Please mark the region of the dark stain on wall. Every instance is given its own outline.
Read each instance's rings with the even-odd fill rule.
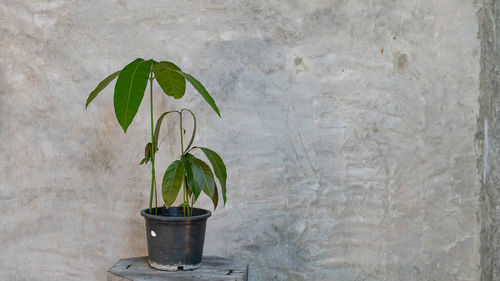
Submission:
[[[405,53],[395,53],[394,56],[394,69],[399,73],[404,73],[407,71],[409,64],[409,56]]]

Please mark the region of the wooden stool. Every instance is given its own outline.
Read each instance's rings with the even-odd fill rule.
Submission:
[[[248,281],[248,265],[225,258],[216,256],[203,256],[201,268],[191,271],[182,271],[170,272],[158,270],[149,267],[147,257],[138,257],[125,259],[121,259],[109,269],[107,281],[142,281],[146,280],[151,281],[178,281],[193,280],[242,281]]]

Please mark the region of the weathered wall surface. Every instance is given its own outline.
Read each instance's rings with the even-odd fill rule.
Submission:
[[[480,68],[477,11],[479,7],[470,0],[416,1],[201,1],[4,1],[0,4],[0,269],[4,280],[103,280],[107,269],[119,258],[145,254],[145,232],[139,210],[147,205],[149,175],[147,168],[138,165],[148,138],[147,101],[125,136],[114,118],[111,89],[105,92],[84,112],[86,96],[100,80],[136,57],[170,59],[200,79],[212,92],[224,117],[220,120],[193,90],[181,103],[157,95],[156,112],[187,106],[195,110],[200,118],[197,142],[220,152],[229,168],[229,203],[210,218],[206,240],[206,253],[245,259],[251,264],[251,280],[479,280],[480,270],[478,217],[480,182],[476,162],[479,153],[474,149],[477,124]],[[160,146],[161,169],[178,154],[173,121]],[[200,206],[210,208],[209,200],[202,200]]]
[[[481,269],[481,280],[500,280],[500,234],[498,230],[500,219],[500,145],[499,134],[500,136],[500,83],[500,48],[500,1],[483,1],[485,2],[479,13],[480,30],[479,35],[481,42],[481,63],[480,86],[481,91],[480,100],[480,115],[478,119],[478,151],[482,152],[478,162],[478,167],[481,172],[482,179],[481,194],[481,233],[480,237]]]

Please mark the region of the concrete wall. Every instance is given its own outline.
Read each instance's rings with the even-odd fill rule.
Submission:
[[[481,198],[481,233],[480,237],[481,267],[481,280],[500,280],[500,234],[498,230],[500,222],[500,192],[499,188],[500,180],[500,141],[498,137],[500,133],[500,73],[499,69],[500,61],[500,1],[486,1],[479,13],[481,48],[480,101],[480,115],[478,119],[478,151],[482,152],[478,162],[478,168],[482,172]]]
[[[204,82],[219,104],[223,119],[219,119],[193,90],[181,102],[163,97],[156,88],[157,112],[187,106],[195,110],[200,120],[197,142],[221,153],[229,169],[227,206],[215,212],[207,228],[206,253],[245,259],[251,264],[250,280],[479,280],[481,274],[479,248],[479,213],[480,171],[475,163],[482,151],[475,149],[479,102],[480,45],[476,12],[481,6],[470,0],[414,1],[353,0],[349,1],[92,1],[3,0],[0,6],[0,271],[4,280],[103,280],[107,269],[119,258],[145,254],[145,231],[139,210],[147,205],[149,169],[138,165],[149,134],[146,101],[126,136],[120,131],[112,107],[112,90],[105,91],[85,112],[84,105],[88,93],[104,77],[137,57],[172,60]],[[170,123],[160,146],[161,171],[179,152],[174,121]],[[199,206],[210,208],[209,200],[201,200]]]

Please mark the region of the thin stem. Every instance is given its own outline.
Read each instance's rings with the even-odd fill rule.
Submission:
[[[150,202],[149,206],[150,210],[150,215],[151,213],[152,203],[153,191],[155,195],[155,215],[158,215],[157,196],[157,192],[155,174],[155,149],[156,145],[154,141],[154,129],[153,108],[153,75],[151,72],[150,81],[150,106],[151,128],[151,154],[152,176],[151,189],[150,198]]]
[[[185,175],[184,174],[183,190],[183,196],[184,206],[186,206],[186,191],[188,187],[187,182],[187,176]],[[184,215],[186,213],[185,211]],[[189,215],[189,212],[188,213]]]
[[[184,147],[183,142],[183,131],[182,116],[182,112],[181,110],[179,114],[180,124],[180,134],[181,150],[181,155],[182,155],[184,150],[183,147]]]
[[[158,215],[158,211],[156,210],[158,210],[157,197],[157,187],[156,178],[154,181],[154,189],[155,205],[155,215]]]
[[[189,153],[194,150],[198,148],[197,146],[194,146],[192,147],[188,150],[184,153],[186,154]]]
[[[183,193],[183,198],[185,209],[183,209],[184,212],[184,216],[191,216],[191,208],[189,202],[188,190],[186,189],[188,188],[186,183],[184,184]],[[182,114],[183,110],[182,109],[179,113],[180,126],[180,133],[181,151],[181,155],[184,155],[183,131]],[[186,211],[187,209],[187,213]]]
[[[191,146],[193,142],[196,132],[196,118],[194,114],[191,110],[185,108],[180,111],[181,119],[181,147],[182,155],[186,154],[193,149]],[[190,140],[184,151],[183,140],[182,117],[182,115],[183,111],[187,111],[192,115],[193,119],[193,131]],[[192,210],[194,203],[194,195],[192,195],[190,199],[189,196],[188,191],[188,187],[186,183],[184,186],[184,197],[185,205],[187,205],[188,216],[192,216]]]
[[[183,197],[183,202],[185,203],[182,204],[183,208],[183,213],[185,217],[186,215],[185,216],[186,212],[185,197],[184,199]],[[184,194],[183,196],[184,197]]]
[[[192,209],[194,206],[194,193],[191,197],[191,217],[192,215]]]
[[[187,204],[186,198],[187,194],[186,196],[187,191],[186,193],[186,188],[184,185],[183,192],[183,198],[184,204],[186,207],[187,213],[184,214],[184,216],[189,216],[189,208]]]
[[[192,209],[190,203],[189,196],[186,191],[186,199],[188,206],[188,216],[191,216],[192,214]]]
[[[150,198],[149,203],[149,214],[152,214],[152,206],[153,196],[154,184],[152,179],[151,184]]]
[[[183,141],[183,135],[182,116],[182,111],[179,111],[179,122],[180,136],[181,154],[182,156],[183,152],[183,146],[184,148]],[[187,216],[188,212],[186,201],[186,197],[187,191],[186,192],[186,187],[184,184],[183,189],[183,212],[184,216]]]

